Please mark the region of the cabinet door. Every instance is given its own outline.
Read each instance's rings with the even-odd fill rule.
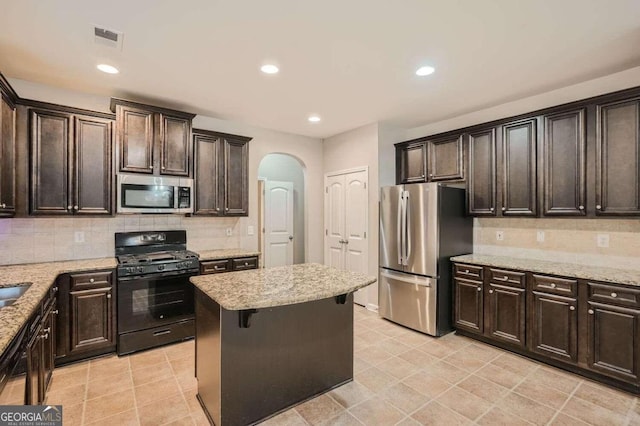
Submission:
[[[56,332],[55,327],[55,317],[54,310],[56,305],[55,301],[45,314],[43,322],[42,339],[42,378],[41,389],[43,393],[43,399],[49,386],[54,368],[55,352],[55,336]]]
[[[75,117],[75,142],[74,146],[75,168],[74,210],[76,214],[111,215],[113,203],[112,196],[113,192],[112,177],[112,136],[113,122],[109,120],[90,117]]]
[[[525,289],[491,283],[489,284],[487,318],[485,319],[490,337],[506,342],[520,346],[525,346],[525,326],[526,322],[525,309]]]
[[[15,215],[15,172],[16,168],[15,157],[15,110],[4,98],[0,97],[0,217],[9,217]]]
[[[586,171],[585,142],[586,138],[585,109],[581,109],[544,116],[543,156],[542,161],[544,173],[544,215],[585,215],[586,189]]]
[[[224,214],[230,216],[248,216],[248,143],[244,141],[239,141],[223,138],[224,162]]]
[[[38,327],[28,344],[26,350],[26,394],[25,403],[28,405],[39,405],[41,401],[41,388],[40,383],[42,382],[41,378],[42,368],[42,350],[41,327]]]
[[[503,126],[502,139],[503,180],[502,185],[502,215],[536,216],[536,140],[537,136],[536,127],[537,119],[531,119],[508,124]]]
[[[116,105],[117,135],[117,143],[119,151],[119,172],[153,173],[153,121],[154,115],[152,112],[141,109],[128,106]]]
[[[455,327],[478,333],[483,333],[483,287],[482,282],[458,278],[454,278],[455,288]]]
[[[70,151],[71,141],[71,117],[67,114],[49,111],[32,110],[30,114],[31,127],[30,132],[30,154],[31,158],[30,167],[30,213],[34,215],[67,215],[73,212],[70,195],[72,190],[71,185],[70,164],[72,160]]]
[[[458,180],[464,179],[463,155],[463,138],[461,134],[460,136],[438,140],[428,141],[428,181]]]
[[[489,129],[469,134],[469,168],[467,186],[468,210],[470,215],[479,216],[496,216],[496,132],[494,128]]]
[[[220,156],[221,139],[213,136],[194,134],[194,166],[195,190],[194,215],[210,215],[217,216],[222,214],[222,202],[221,191],[222,185],[219,184],[222,178],[221,171],[221,167],[222,162]]]
[[[426,164],[427,154],[425,141],[412,143],[398,147],[396,147],[396,169],[398,173],[396,177],[396,184],[420,182],[426,182]]]
[[[70,346],[69,355],[115,345],[115,331],[113,325],[113,300],[111,287],[97,288],[70,292],[69,314]]]
[[[588,362],[589,368],[600,373],[621,379],[636,384],[639,378],[640,358],[640,311],[632,309],[597,303],[589,302],[588,319],[588,341],[589,347]]]
[[[599,105],[597,107],[596,178],[596,215],[640,215],[640,97],[629,100]]]
[[[533,295],[531,318],[531,349],[540,354],[573,363],[577,363],[577,299],[533,291]]]
[[[191,157],[191,145],[190,141],[191,135],[191,120],[183,118],[169,116],[164,114],[159,114],[161,158],[161,168],[160,173],[164,175],[189,176],[190,172],[189,164]]]

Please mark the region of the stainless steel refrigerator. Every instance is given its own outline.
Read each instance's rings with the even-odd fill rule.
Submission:
[[[421,183],[394,186],[381,188],[380,217],[379,314],[383,317],[412,329],[435,336],[443,335],[452,330],[452,314],[453,310],[451,266],[449,260],[450,256],[472,253],[473,225],[472,218],[466,216],[465,199],[465,190],[437,183]]]

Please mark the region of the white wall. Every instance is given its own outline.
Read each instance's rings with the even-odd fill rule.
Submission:
[[[369,219],[368,228],[369,244],[368,248],[369,252],[368,270],[370,275],[378,277],[378,204],[379,200],[378,167],[378,123],[374,123],[323,140],[324,173],[334,172],[367,165],[369,169],[368,179],[369,185]],[[377,308],[378,302],[378,287],[376,283],[367,287],[367,305],[372,308]]]
[[[323,237],[322,233],[323,217],[321,213],[310,214],[307,212],[323,212],[323,187],[322,144],[320,139],[284,133],[204,116],[196,116],[193,123],[194,128],[198,128],[253,137],[249,147],[249,217],[238,219],[237,224],[233,226],[237,244],[241,248],[254,250],[258,249],[257,232],[252,236],[247,235],[247,225],[253,225],[256,230],[258,222],[257,191],[258,165],[263,157],[271,153],[285,153],[294,156],[306,167],[306,200],[305,211],[307,215],[305,222],[307,234],[305,251],[307,262],[323,262]],[[60,89],[36,83],[15,79],[8,79],[11,85],[21,97],[105,112],[109,109],[109,98]],[[215,225],[220,218],[204,218],[197,221],[210,221]]]
[[[277,181],[292,182],[294,194],[293,207],[294,211],[293,226],[294,245],[293,260],[294,264],[305,263],[305,247],[304,224],[305,213],[304,209],[305,191],[304,171],[298,160],[289,155],[281,154],[268,154],[260,163],[258,171],[258,177],[271,181]]]

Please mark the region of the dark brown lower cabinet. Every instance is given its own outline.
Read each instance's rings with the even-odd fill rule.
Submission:
[[[637,382],[639,378],[640,358],[640,310],[621,307],[599,303],[589,302],[588,317],[588,344],[589,348],[588,359],[589,368],[600,373],[627,381]]]
[[[487,313],[488,317],[485,321],[486,328],[489,335],[494,338],[514,345],[525,346],[525,289],[507,285],[497,284],[493,282],[489,284]]]
[[[34,331],[27,345],[26,352],[26,388],[25,403],[29,405],[41,405],[45,400],[47,390],[51,381],[54,367],[55,349],[55,331],[56,299],[54,298],[44,302],[43,315],[37,319],[32,327]]]
[[[573,363],[577,362],[577,299],[542,292],[532,291],[532,304],[530,328],[532,344],[531,349],[537,353]]]
[[[462,278],[454,278],[455,290],[455,323],[456,327],[479,333],[483,333],[483,283],[479,281],[470,280]]]
[[[60,276],[58,283],[60,288],[59,303],[57,350],[56,362],[64,363],[115,351],[116,345],[116,313],[114,275],[113,270],[81,272]]]

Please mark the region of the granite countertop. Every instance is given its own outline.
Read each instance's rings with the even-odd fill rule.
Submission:
[[[206,250],[196,251],[200,256],[199,260],[201,261],[214,260],[234,258],[245,257],[259,256],[261,253],[258,251],[254,251],[239,249],[218,249],[214,250]]]
[[[117,264],[115,257],[83,260],[16,265],[4,266],[0,267],[0,287],[6,287],[20,283],[32,283],[29,289],[13,304],[0,310],[0,354],[2,354],[11,341],[31,316],[54,282],[58,275],[71,272],[115,268]]]
[[[192,283],[224,308],[228,310],[238,310],[263,308],[280,306],[318,300],[352,292],[375,282],[377,278],[363,274],[344,271],[314,263],[235,272],[231,273],[194,276],[190,278]]]
[[[636,286],[640,287],[640,270],[596,267],[582,264],[507,257],[487,255],[470,254],[466,255],[451,257],[451,261],[455,262],[479,265],[521,270],[560,276],[591,280]]]

